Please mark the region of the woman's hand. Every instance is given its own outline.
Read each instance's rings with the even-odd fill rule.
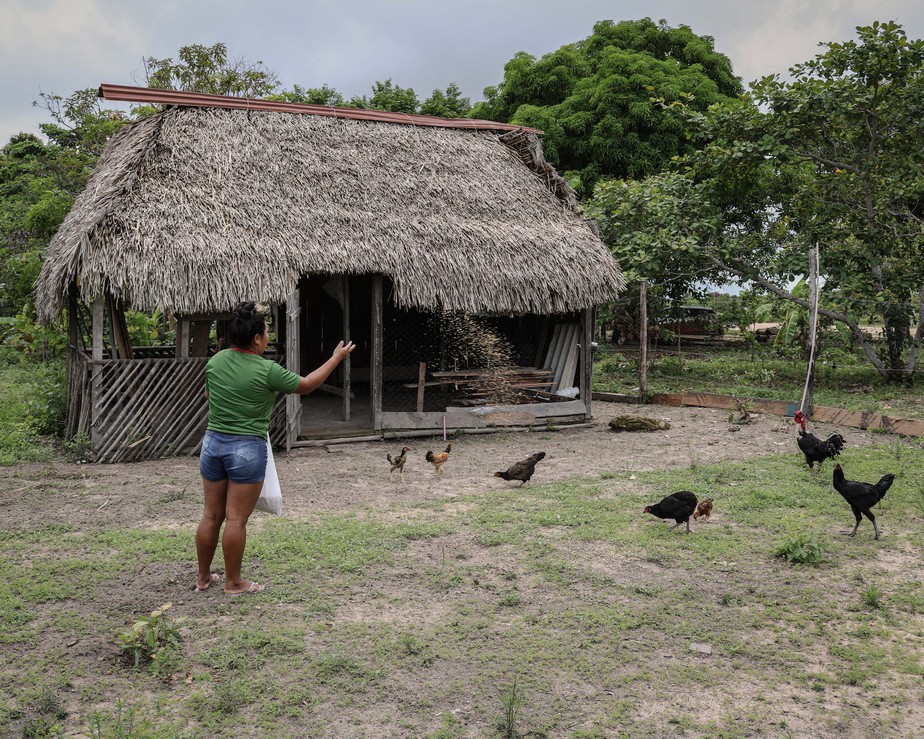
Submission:
[[[345,359],[356,347],[352,340],[345,344],[342,340],[335,349],[332,356],[336,359],[338,363]]]

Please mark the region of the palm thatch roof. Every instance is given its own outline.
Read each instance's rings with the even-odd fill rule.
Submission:
[[[530,131],[465,130],[279,112],[174,107],[125,127],[112,138],[87,186],[52,241],[36,290],[39,316],[49,322],[59,315],[68,287],[76,281],[84,299],[109,293],[140,309],[169,308],[179,313],[223,312],[244,299],[284,302],[302,274],[384,274],[394,282],[394,299],[400,306],[501,313],[552,313],[583,309],[612,298],[625,286],[619,268],[590,225],[577,214],[572,191],[543,159],[536,134]]]

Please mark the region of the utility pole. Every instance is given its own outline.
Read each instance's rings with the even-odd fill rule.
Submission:
[[[809,334],[807,338],[806,347],[809,353],[806,381],[801,406],[803,413],[808,417],[812,417],[813,401],[814,372],[817,338],[817,323],[819,299],[818,281],[819,277],[819,252],[817,243],[809,248],[809,301],[810,305],[809,322]]]

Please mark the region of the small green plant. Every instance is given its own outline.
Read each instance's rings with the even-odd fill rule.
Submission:
[[[135,708],[126,705],[121,698],[116,701],[114,714],[111,716],[99,711],[93,713],[90,720],[90,734],[93,739],[102,739],[106,738],[119,739],[127,739],[135,735],[136,723]]]
[[[824,550],[822,545],[813,534],[803,532],[790,537],[779,545],[775,551],[776,556],[784,559],[792,564],[818,564],[823,560]]]
[[[409,655],[417,655],[423,652],[425,647],[423,643],[415,636],[412,634],[406,633],[402,635],[402,642],[405,652]]]
[[[871,584],[862,594],[862,599],[865,604],[871,608],[877,609],[881,607],[881,600],[883,593],[875,584]]]
[[[167,603],[151,612],[150,616],[143,616],[128,630],[118,636],[118,641],[125,657],[133,662],[133,666],[149,665],[152,672],[156,677],[168,674],[177,666],[179,655],[179,645],[182,639],[179,628],[183,618],[174,619],[165,614],[172,607],[172,603]]]
[[[518,680],[518,675],[514,674],[512,682],[501,690],[500,698],[503,711],[498,726],[502,736],[506,739],[513,739],[519,736],[516,726],[518,715],[525,701],[525,697]]]
[[[92,446],[91,438],[85,431],[80,431],[71,439],[64,442],[64,446],[67,458],[71,461],[77,463],[82,463],[88,461],[89,456]]]

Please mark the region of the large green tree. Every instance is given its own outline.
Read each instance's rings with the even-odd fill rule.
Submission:
[[[16,134],[0,152],[0,311],[7,315],[21,311],[27,316],[31,315],[32,285],[39,272],[47,245],[87,181],[109,137],[121,126],[135,117],[156,110],[151,106],[139,106],[129,114],[105,108],[95,89],[84,89],[66,96],[41,92],[35,105],[48,111],[50,121],[39,125],[47,141],[29,133]],[[259,62],[253,63],[229,57],[226,45],[220,43],[212,46],[192,45],[180,49],[176,60],[144,58],[144,78],[149,86],[219,94],[263,97],[277,88],[276,75]]]
[[[177,90],[238,97],[263,98],[272,93],[279,87],[278,78],[275,72],[265,67],[261,61],[251,62],[241,57],[231,57],[225,44],[220,42],[210,46],[196,44],[180,47],[176,63],[172,58],[159,59],[152,57],[143,57],[145,85],[152,88]]]
[[[506,64],[503,82],[484,91],[486,100],[474,107],[471,116],[537,127],[543,130],[545,154],[581,192],[589,194],[600,177],[640,178],[663,170],[674,156],[691,150],[685,122],[674,116],[666,115],[656,99],[671,101],[686,98],[696,110],[705,110],[710,104],[738,96],[743,89],[727,57],[715,50],[712,38],[697,35],[687,26],[672,27],[648,18],[635,21],[601,21],[594,26],[592,35],[581,41],[567,45],[538,59],[521,51]]]
[[[643,186],[673,201],[662,231],[644,230],[652,249],[668,264],[683,245],[694,249],[684,258],[758,284],[780,298],[808,307],[808,301],[785,288],[795,273],[805,273],[807,247],[819,246],[825,280],[820,313],[846,325],[877,370],[887,379],[911,381],[924,331],[924,153],[924,41],[909,41],[899,25],[889,22],[857,28],[858,40],[826,44],[827,51],[792,69],[790,81],[768,76],[754,85],[750,100],[716,106],[703,115],[685,110],[701,132],[703,148],[687,160],[683,172],[655,177]],[[612,244],[629,236],[636,222],[650,225],[666,207],[631,196],[640,185],[604,184],[596,190],[593,208]],[[879,353],[860,325],[871,318],[882,322],[886,339]],[[913,335],[909,326],[919,323]]]

